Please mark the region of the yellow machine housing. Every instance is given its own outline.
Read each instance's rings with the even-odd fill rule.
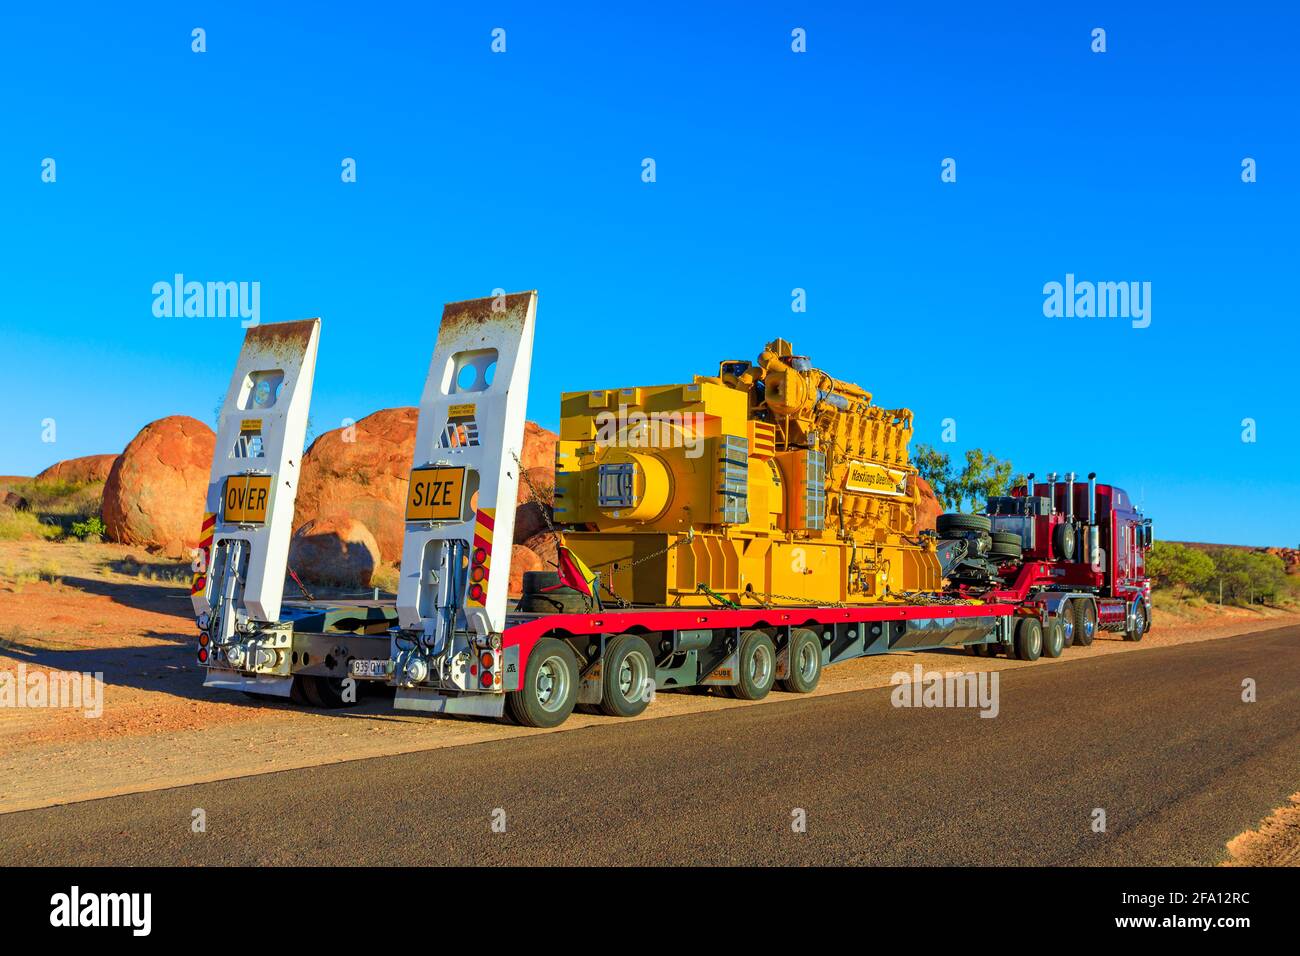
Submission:
[[[697,376],[688,384],[563,393],[554,517],[566,527],[565,542],[600,576],[606,591],[633,605],[700,606],[723,599],[742,606],[882,602],[939,590],[941,575],[932,540],[916,537],[916,473],[906,454],[913,427],[911,411],[873,406],[870,393],[812,367],[807,358],[793,355],[791,344],[778,338],[766,347],[756,362],[723,361],[716,376]]]

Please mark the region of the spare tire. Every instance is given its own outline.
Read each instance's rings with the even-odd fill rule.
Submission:
[[[1062,523],[1055,528],[1053,534],[1053,553],[1059,560],[1073,560],[1076,549],[1076,536],[1074,526],[1068,523]]]
[[[951,513],[939,515],[936,521],[936,529],[940,537],[959,535],[966,532],[983,532],[987,533],[991,531],[991,521],[987,516],[971,514]]]
[[[568,587],[561,587],[559,573],[552,571],[528,571],[523,574],[522,587],[522,596],[517,606],[517,611],[548,614],[569,613],[585,613],[593,610],[593,600],[575,589]]]

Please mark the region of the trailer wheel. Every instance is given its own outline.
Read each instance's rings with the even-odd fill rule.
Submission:
[[[648,707],[655,680],[655,662],[648,643],[636,634],[624,634],[615,638],[606,645],[602,669],[602,699],[599,707],[601,712],[609,716],[622,717],[635,717]]]
[[[1043,630],[1040,621],[1034,617],[1023,617],[1018,620],[1015,630],[1014,651],[1017,658],[1026,661],[1035,661],[1040,657],[1043,645]]]
[[[578,680],[578,669],[573,651],[565,642],[552,638],[541,638],[530,654],[520,690],[507,693],[507,701],[512,717],[522,726],[541,728],[555,727],[564,722],[574,709]]]
[[[291,679],[290,700],[297,705],[308,707],[321,705],[315,702],[309,694],[306,687],[309,679],[303,675],[296,675]]]
[[[1132,630],[1127,630],[1124,635],[1124,641],[1135,642],[1141,641],[1146,631],[1146,616],[1145,609],[1140,602],[1134,616],[1134,625]]]
[[[733,694],[737,699],[756,700],[764,698],[773,687],[776,661],[775,647],[770,637],[762,631],[750,630],[742,633],[739,649],[738,683],[731,688]]]
[[[1065,627],[1060,617],[1053,615],[1046,619],[1043,629],[1043,656],[1050,658],[1056,658],[1060,657],[1065,646]]]
[[[807,628],[796,628],[791,631],[788,650],[788,660],[789,676],[779,682],[781,689],[791,693],[809,693],[816,689],[819,682],[822,669],[822,651],[820,639],[814,631]]]
[[[345,700],[345,679],[305,675],[299,675],[299,679],[303,681],[303,692],[313,706],[324,709],[337,709],[351,705],[354,701]]]
[[[1081,646],[1090,646],[1095,635],[1097,624],[1097,614],[1096,609],[1092,602],[1085,599],[1075,599],[1071,601],[1072,607],[1071,612],[1073,623],[1073,629],[1074,643]]]

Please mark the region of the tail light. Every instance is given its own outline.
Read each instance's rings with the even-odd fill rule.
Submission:
[[[471,585],[469,591],[471,599],[479,603],[483,603],[485,599],[485,590],[483,584],[486,580],[488,573],[487,569],[488,551],[482,547],[476,547],[472,554],[472,564],[470,572]]]
[[[198,652],[198,659],[200,663],[206,663],[209,657],[208,650],[205,648],[201,647]]]
[[[486,688],[490,688],[494,682],[494,678],[492,672],[486,669],[482,671],[480,678],[480,686]]]

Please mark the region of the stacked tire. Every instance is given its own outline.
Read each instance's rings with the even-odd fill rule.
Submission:
[[[991,532],[992,542],[989,555],[991,559],[1003,563],[1019,563],[1022,559],[1022,545],[1020,536],[1014,533],[1002,532]]]
[[[971,514],[949,513],[939,515],[936,521],[936,530],[940,538],[957,537],[969,532],[981,532],[987,534],[991,532],[991,521],[987,516]]]

